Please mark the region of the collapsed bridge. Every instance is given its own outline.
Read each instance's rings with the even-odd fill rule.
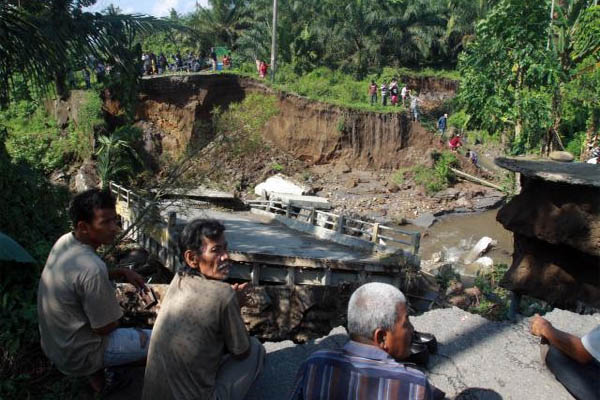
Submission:
[[[409,249],[381,245],[372,240],[367,241],[346,234],[356,229],[357,220],[344,222],[344,217],[332,218],[329,240],[321,239],[311,234],[295,230],[279,222],[289,214],[281,203],[276,208],[284,215],[271,216],[264,209],[261,215],[245,212],[225,212],[207,208],[197,201],[175,199],[150,202],[138,194],[124,187],[111,183],[110,188],[117,198],[117,213],[122,217],[123,227],[131,238],[160,260],[167,269],[176,272],[180,265],[176,243],[178,235],[188,221],[197,218],[213,218],[224,222],[231,260],[230,279],[250,281],[253,287],[248,306],[243,307],[242,314],[251,334],[270,340],[291,339],[301,341],[328,333],[331,328],[342,324],[348,299],[354,288],[365,282],[376,281],[390,283],[410,293],[418,275],[420,259],[414,252],[418,250],[419,234],[379,226],[373,227],[374,234],[387,228],[387,238],[406,236],[407,240],[397,239],[397,243],[406,244]],[[151,324],[160,305],[149,311],[144,311],[136,301],[133,291],[124,284],[119,289],[122,304],[129,313],[141,315],[144,323]],[[152,285],[159,299],[166,291],[167,285]],[[294,219],[295,225],[308,223]],[[320,232],[328,227],[313,227]]]

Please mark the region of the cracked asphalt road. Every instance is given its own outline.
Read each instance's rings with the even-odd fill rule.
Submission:
[[[539,339],[529,334],[529,319],[524,319],[514,324],[507,322],[493,322],[457,308],[433,310],[411,320],[416,330],[434,333],[439,341],[438,354],[431,357],[426,373],[434,385],[446,392],[448,398],[453,398],[462,393],[458,398],[496,400],[520,399],[560,400],[573,398],[542,364],[540,358]],[[342,346],[348,339],[344,327],[337,327],[327,336],[303,345],[295,345],[290,341],[275,343],[265,343],[268,354],[264,373],[254,387],[248,399],[278,400],[287,398],[291,392],[298,367],[307,356],[316,350]],[[567,311],[555,310],[544,316],[558,328],[582,336],[600,323],[600,314],[590,315],[580,315]]]

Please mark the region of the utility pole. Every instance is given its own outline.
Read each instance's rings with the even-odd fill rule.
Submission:
[[[547,44],[547,48],[546,50],[548,51],[550,47],[550,43],[552,35],[552,25],[554,12],[555,0],[552,0],[551,6],[550,19],[550,26],[548,39]]]
[[[272,35],[271,58],[271,76],[270,76],[272,83],[274,80],[276,71],[277,45],[277,18],[278,0],[273,0],[273,12],[272,31]]]

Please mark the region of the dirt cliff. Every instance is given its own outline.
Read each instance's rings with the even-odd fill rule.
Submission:
[[[211,75],[163,76],[143,79],[136,119],[150,122],[162,131],[162,149],[172,154],[180,154],[191,141],[200,139],[202,123],[210,120],[211,111],[216,106],[225,107],[232,102],[240,101],[248,92],[257,91],[278,96],[280,113],[269,121],[263,134],[263,138],[273,143],[276,147],[309,164],[323,164],[335,159],[344,159],[350,166],[376,168],[394,168],[403,164],[404,156],[402,150],[408,147],[411,140],[411,126],[407,112],[385,113],[359,111],[314,101],[297,95],[276,91],[255,80],[226,74]],[[457,84],[445,80],[435,83],[433,78],[423,79],[413,82],[423,98],[439,100],[453,95]]]

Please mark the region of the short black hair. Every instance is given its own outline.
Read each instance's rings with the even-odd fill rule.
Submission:
[[[102,190],[95,188],[94,189],[90,189],[76,195],[71,201],[69,209],[69,215],[74,228],[75,228],[80,220],[88,223],[92,222],[94,215],[94,210],[99,209],[115,209],[116,201],[109,189]]]
[[[184,253],[188,250],[201,251],[203,243],[203,238],[207,238],[212,240],[216,240],[220,238],[225,230],[225,226],[219,221],[212,219],[195,219],[188,223],[184,228],[179,237],[179,243],[180,258],[181,262],[185,264]]]

